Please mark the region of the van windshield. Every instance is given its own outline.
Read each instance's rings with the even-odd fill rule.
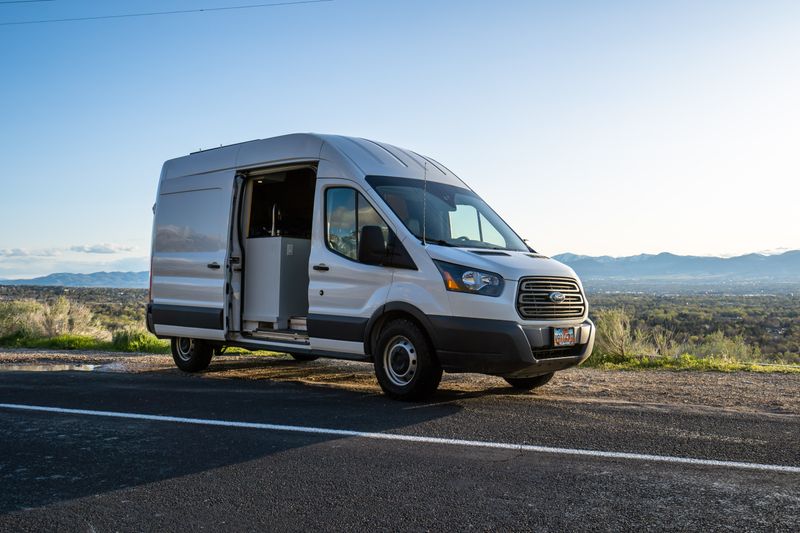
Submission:
[[[500,217],[479,197],[469,189],[441,183],[416,179],[379,176],[368,176],[367,181],[409,230],[419,239],[423,239],[423,220],[425,225],[425,242],[448,246],[520,251],[529,251],[528,247]]]

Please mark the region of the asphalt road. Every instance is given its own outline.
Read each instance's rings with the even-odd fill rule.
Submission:
[[[407,440],[390,440],[252,427],[227,427],[197,423],[33,411],[0,407],[0,531],[376,530],[575,530],[800,531],[800,473],[620,458],[598,457]],[[727,409],[544,399],[526,400],[489,391],[464,395],[442,392],[433,403],[408,404],[392,401],[374,393],[279,382],[199,379],[168,373],[117,374],[84,372],[0,372],[0,403],[358,431],[441,438],[792,466],[800,467],[800,417],[794,414],[736,412]]]

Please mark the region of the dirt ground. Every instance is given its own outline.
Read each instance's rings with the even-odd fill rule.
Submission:
[[[686,371],[609,371],[590,368],[575,368],[558,373],[547,386],[532,392],[519,392],[512,389],[500,378],[473,374],[445,374],[440,389],[448,392],[442,399],[454,401],[493,394],[516,398],[520,401],[546,400],[583,402],[623,403],[666,407],[680,405],[682,409],[710,409],[800,415],[800,374],[760,373],[739,372],[733,373]],[[215,357],[207,371],[197,374],[186,374],[187,378],[209,378],[283,381],[376,393],[380,392],[370,364],[323,359],[307,363],[296,362],[288,356],[228,355]],[[82,370],[98,372],[160,372],[180,374],[169,355],[127,354],[108,352],[54,351],[19,349],[0,349],[0,371],[39,370],[44,371]]]

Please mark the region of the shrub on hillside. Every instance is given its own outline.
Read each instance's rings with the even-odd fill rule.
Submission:
[[[101,340],[107,340],[110,336],[109,332],[101,327],[88,307],[80,303],[68,300],[65,296],[60,296],[52,302],[44,303],[42,311],[42,323],[47,337],[56,337],[62,335],[74,335],[92,337]]]
[[[169,345],[167,341],[161,340],[156,337],[144,329],[128,328],[114,332],[111,343],[114,350],[130,352],[166,353],[169,349]]]
[[[622,364],[637,367],[657,366],[662,367],[667,363],[663,359],[673,360],[677,364],[679,359],[689,357],[694,367],[701,367],[704,360],[723,362],[729,361],[746,363],[765,360],[759,347],[747,343],[742,336],[729,337],[721,330],[699,337],[695,337],[685,343],[677,341],[675,333],[660,326],[649,329],[637,329],[632,326],[633,320],[629,313],[623,308],[598,311],[596,317],[597,332],[594,354],[588,361],[589,366],[600,366],[606,364],[618,365]],[[794,358],[784,356],[779,361],[790,361]],[[687,359],[680,365],[687,367]]]
[[[729,337],[725,335],[723,331],[716,331],[689,345],[687,349],[691,353],[696,356],[701,358],[714,357],[726,360],[740,361],[747,362],[758,361],[762,359],[761,351],[758,347],[747,344],[742,336]]]
[[[624,360],[633,356],[656,355],[656,350],[650,341],[648,333],[644,331],[634,330],[631,325],[631,317],[625,309],[609,309],[599,311],[596,316],[597,331],[596,336],[596,351],[612,360],[616,359]]]
[[[25,336],[40,336],[44,334],[44,329],[42,323],[42,304],[33,300],[19,300],[15,301],[0,301],[0,337]]]
[[[38,338],[42,337],[51,338],[67,335],[87,337],[91,337],[100,340],[106,340],[110,339],[110,333],[100,325],[89,308],[83,304],[71,301],[62,295],[51,302],[44,303],[33,300],[24,300],[4,302],[0,302],[0,337],[27,337]]]

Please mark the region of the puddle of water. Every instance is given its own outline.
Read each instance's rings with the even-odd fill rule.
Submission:
[[[87,364],[0,364],[0,372],[9,372],[18,371],[35,372],[39,371],[44,372],[71,371],[94,371],[103,365]]]
[[[124,362],[120,361],[115,362],[108,363],[101,365],[97,365],[95,370],[99,372],[128,372],[128,366]]]

